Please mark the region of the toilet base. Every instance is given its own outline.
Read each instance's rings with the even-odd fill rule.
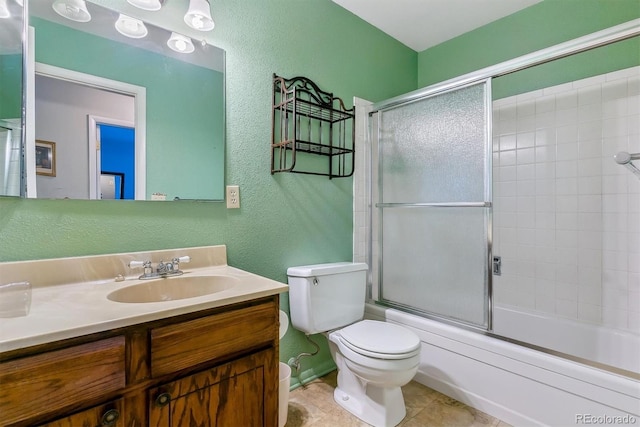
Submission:
[[[352,393],[348,393],[338,386],[334,391],[334,400],[342,407],[363,421],[375,427],[392,427],[398,425],[404,418],[406,414],[406,410],[403,395],[400,387],[390,388],[380,388],[369,384],[364,392],[356,396]]]
[[[415,355],[410,364],[416,363],[412,369],[392,370],[385,371],[364,366],[346,358],[338,349],[336,343],[330,339],[329,343],[330,351],[338,369],[337,380],[337,386],[334,392],[334,400],[346,410],[363,421],[375,427],[393,427],[399,424],[404,418],[406,414],[406,409],[401,387],[410,382],[418,369],[419,356]]]

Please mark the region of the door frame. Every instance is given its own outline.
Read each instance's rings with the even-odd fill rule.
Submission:
[[[127,128],[131,128],[135,130],[135,123],[129,121],[89,114],[87,115],[88,129],[89,165],[89,200],[100,199],[100,180],[99,178],[101,170],[101,143],[99,144],[101,140],[98,130],[98,125],[106,125]],[[137,153],[135,153],[136,159],[134,178],[135,182],[135,195],[137,200],[138,186],[138,175]]]

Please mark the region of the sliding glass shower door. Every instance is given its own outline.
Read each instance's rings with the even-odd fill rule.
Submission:
[[[490,129],[491,119],[490,84],[489,80],[413,100],[374,112],[372,116],[373,149],[377,149],[377,189],[374,193],[374,219],[378,225],[378,302],[460,322],[484,329],[490,329],[491,249],[491,168]]]

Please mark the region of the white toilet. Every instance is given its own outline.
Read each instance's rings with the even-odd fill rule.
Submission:
[[[408,329],[394,324],[370,320],[363,320],[365,301],[367,264],[349,262],[291,267],[287,270],[289,287],[290,311],[292,325],[306,334],[327,333],[332,356],[338,368],[338,383],[334,393],[335,401],[363,421],[376,427],[396,426],[406,416],[406,410],[401,388],[413,378],[419,367],[420,338]]]

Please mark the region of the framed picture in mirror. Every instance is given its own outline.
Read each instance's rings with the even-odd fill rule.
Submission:
[[[36,173],[40,175],[55,177],[56,175],[56,159],[55,142],[39,140],[36,140],[35,149]]]

